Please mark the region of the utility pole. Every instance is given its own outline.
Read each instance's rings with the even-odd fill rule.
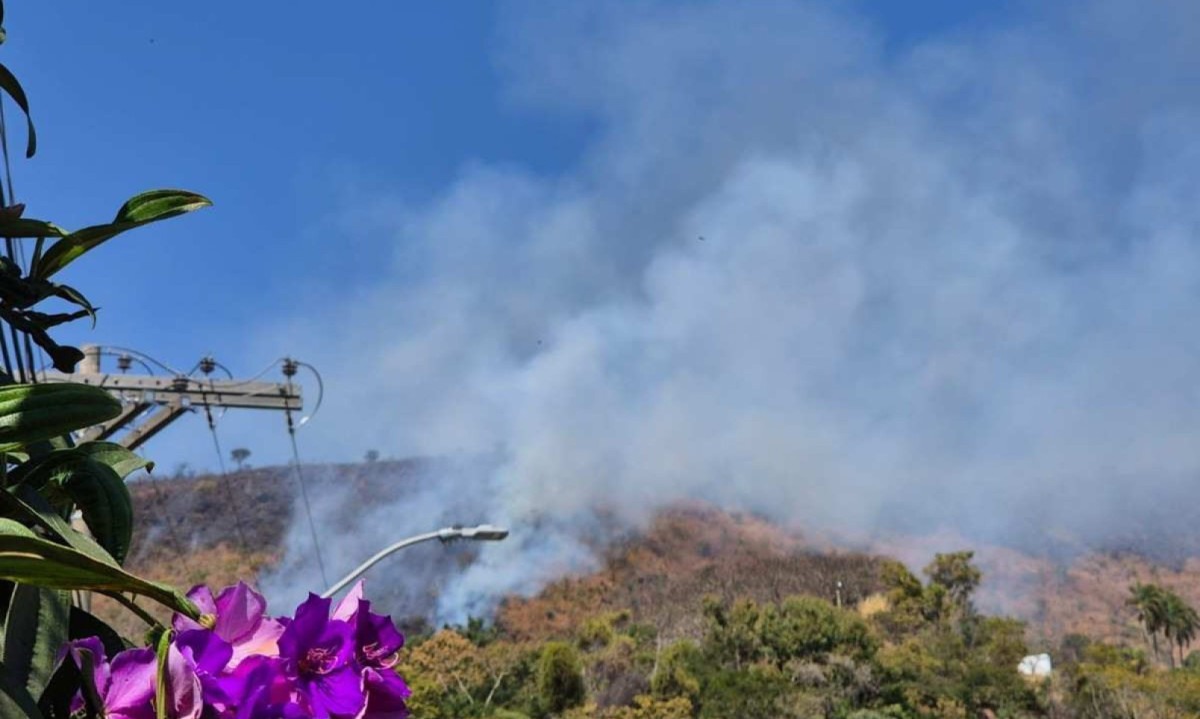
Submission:
[[[300,411],[302,407],[301,387],[290,380],[296,371],[293,362],[290,375],[285,361],[286,383],[209,378],[217,363],[210,357],[203,358],[196,366],[204,373],[202,377],[178,374],[166,376],[127,374],[134,359],[128,354],[121,354],[117,360],[119,374],[103,372],[101,360],[104,353],[100,346],[86,345],[81,348],[85,356],[74,373],[44,372],[38,377],[41,382],[70,382],[96,386],[107,390],[122,403],[123,411],[113,420],[81,431],[82,440],[113,440],[129,449],[136,449],[184,414],[199,408],[263,409],[281,411]],[[113,437],[124,430],[119,440]]]

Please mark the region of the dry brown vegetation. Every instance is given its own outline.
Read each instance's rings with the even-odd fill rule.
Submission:
[[[691,506],[671,509],[658,515],[643,533],[623,538],[608,548],[602,570],[586,575],[563,577],[530,599],[513,598],[502,604],[496,621],[509,635],[527,640],[569,635],[586,618],[608,611],[631,610],[634,620],[654,625],[666,639],[699,635],[700,600],[708,594],[729,600],[742,596],[775,603],[790,595],[807,594],[837,601],[837,581],[842,581],[841,600],[850,606],[879,588],[879,558],[856,553],[812,551],[800,537],[787,533],[762,519],[739,513],[727,513],[711,508]]]
[[[836,602],[838,581],[842,581],[841,600],[850,608],[879,589],[880,555],[896,557],[918,568],[937,551],[973,548],[986,579],[976,599],[981,608],[1026,619],[1034,642],[1051,648],[1064,636],[1075,632],[1100,639],[1139,642],[1141,634],[1125,603],[1130,583],[1147,580],[1172,588],[1189,601],[1200,605],[1200,557],[1180,560],[1169,566],[1152,562],[1135,553],[1084,553],[1067,562],[995,546],[980,545],[955,534],[897,537],[861,546],[861,552],[834,549],[828,541],[785,530],[761,517],[688,503],[660,513],[642,532],[624,534],[600,548],[601,568],[594,572],[562,577],[531,598],[510,598],[501,605],[496,621],[515,638],[538,639],[569,634],[586,618],[613,609],[631,609],[635,620],[653,625],[668,637],[696,634],[701,598],[706,595],[776,601],[793,594],[810,594]],[[239,578],[254,578],[258,572],[278,561],[283,535],[291,519],[292,479],[286,467],[235,472],[223,479],[212,476],[142,480],[131,484],[139,527],[129,562],[135,572],[184,587],[203,582],[220,587]],[[413,462],[321,467],[323,480],[369,485],[375,494],[413,470]],[[136,635],[141,627],[124,613],[109,611],[101,601],[99,611],[118,620],[123,630]]]

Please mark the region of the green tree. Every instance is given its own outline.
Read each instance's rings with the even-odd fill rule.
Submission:
[[[661,654],[651,679],[651,689],[654,695],[661,698],[686,697],[694,704],[699,698],[701,683],[700,677],[703,667],[703,655],[699,647],[691,641],[683,640],[669,645]]]
[[[1137,620],[1141,625],[1145,636],[1152,649],[1155,659],[1159,657],[1158,642],[1158,635],[1163,632],[1166,626],[1167,614],[1167,605],[1166,594],[1162,588],[1153,584],[1146,584],[1138,582],[1130,587],[1130,594],[1125,603],[1135,610]]]
[[[565,710],[582,704],[585,698],[585,688],[581,662],[577,650],[571,645],[564,642],[549,642],[543,648],[539,660],[537,674],[538,693],[545,710],[552,714],[560,714]]]
[[[1195,639],[1200,623],[1200,616],[1194,608],[1173,591],[1163,589],[1163,635],[1178,649],[1180,665],[1184,660],[1184,649]],[[1174,659],[1172,654],[1171,663],[1174,667]]]
[[[859,617],[849,611],[838,609],[826,601],[815,597],[797,596],[786,599],[779,607],[767,606],[762,609],[758,623],[759,641],[767,654],[780,666],[795,658],[821,658],[830,653],[837,652],[853,656],[864,656],[874,651],[874,642],[866,625]]]
[[[704,645],[707,653],[718,663],[729,665],[736,670],[759,659],[763,651],[759,624],[762,611],[758,604],[750,599],[738,599],[728,608],[717,599],[709,597],[704,600],[703,607],[706,629]]]
[[[231,450],[230,454],[233,461],[236,463],[238,471],[242,471],[244,469],[245,461],[251,456],[251,452],[249,449],[240,447]]]
[[[791,689],[790,683],[777,672],[766,670],[760,667],[752,667],[744,671],[717,671],[704,683],[699,718],[704,719],[727,719],[733,717],[740,719],[777,719],[780,715],[779,706],[782,699]]]
[[[933,561],[922,570],[932,585],[943,587],[950,602],[954,607],[967,612],[971,612],[971,598],[982,579],[982,572],[972,564],[974,551],[960,551],[946,554],[936,554]]]

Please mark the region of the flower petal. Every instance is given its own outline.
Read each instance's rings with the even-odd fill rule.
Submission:
[[[175,639],[175,643],[193,663],[198,674],[207,674],[216,675],[226,668],[233,653],[233,649],[228,642],[222,639],[213,632],[205,630],[193,630],[179,633]]]
[[[106,692],[110,679],[110,668],[103,645],[98,637],[90,637],[68,643],[67,649],[71,658],[81,670],[84,665],[84,653],[89,654],[93,669],[92,682],[99,696],[103,698]]]
[[[352,666],[346,665],[322,675],[315,679],[303,682],[302,691],[307,696],[316,717],[325,717],[331,715],[341,715],[352,716],[358,713],[364,704],[365,699],[358,670]]]
[[[409,714],[406,701],[412,693],[404,680],[392,670],[365,669],[362,675],[363,683],[366,694],[366,703],[355,719],[405,719]]]
[[[324,599],[310,593],[308,599],[297,608],[294,618],[279,637],[278,644],[281,655],[297,661],[311,647],[319,641],[329,622],[330,599]]]
[[[250,656],[261,655],[274,657],[279,655],[279,640],[285,630],[284,625],[273,619],[267,619],[263,620],[252,634],[242,638],[233,648],[232,656],[229,660],[229,667],[234,669]]]
[[[195,585],[186,595],[199,609],[202,614],[211,615],[217,615],[217,606],[210,589],[204,585]],[[199,623],[181,614],[175,614],[172,620],[172,628],[178,631],[193,630],[203,628]]]
[[[168,690],[170,695],[169,700],[173,719],[199,719],[203,706],[201,681],[197,675],[195,663],[179,649],[177,644],[173,643],[168,647],[167,668]]]
[[[262,621],[266,607],[266,600],[242,581],[223,590],[216,600],[216,610],[217,618],[214,630],[219,636],[232,644],[236,644],[253,633]]]
[[[360,600],[356,616],[355,639],[360,661],[367,667],[379,667],[390,666],[395,663],[395,655],[404,646],[404,637],[396,628],[390,616],[374,614],[370,612],[370,601]]]
[[[106,710],[109,716],[118,716],[138,717],[146,715],[153,716],[153,702],[157,673],[157,659],[154,651],[150,649],[130,649],[117,654],[111,664],[111,677],[107,691],[103,697]]]
[[[359,602],[362,598],[363,594],[363,581],[359,580],[342,600],[334,610],[331,618],[347,621],[350,621],[359,606]]]

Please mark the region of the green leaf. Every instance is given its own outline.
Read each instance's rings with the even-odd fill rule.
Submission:
[[[0,717],[17,719],[23,717],[27,719],[42,719],[42,715],[36,703],[28,691],[4,675],[0,673]]]
[[[78,290],[66,285],[57,284],[52,286],[52,293],[56,296],[66,301],[81,307],[91,319],[93,329],[95,328],[96,320],[96,308]]]
[[[97,461],[84,457],[79,462],[71,466],[70,473],[58,484],[82,512],[83,519],[99,545],[115,558],[118,563],[123,563],[129,551],[133,529],[133,517],[132,502],[129,492],[122,478],[110,467]]]
[[[123,563],[131,544],[133,523],[132,502],[123,478],[143,467],[152,468],[154,464],[118,444],[107,442],[89,442],[70,449],[58,450],[13,470],[9,476],[10,483],[32,495],[22,495],[32,506],[38,496],[33,490],[38,489],[65,513],[77,506],[96,541],[119,563]],[[59,516],[30,516],[37,508],[15,506],[9,514],[23,519],[28,523],[40,523],[53,535],[74,546],[74,535],[79,534],[65,525]],[[19,501],[0,497],[0,509]],[[75,547],[91,554],[91,548],[84,546]],[[57,519],[60,525],[46,526]]]
[[[36,133],[30,114],[28,101],[24,91],[17,79],[8,68],[0,63],[0,88],[10,95],[24,113],[27,121],[27,141],[26,158],[33,157],[36,151]]]
[[[38,707],[46,719],[71,719],[70,705],[75,694],[81,689],[83,678],[74,661],[65,658],[61,662],[38,701]]]
[[[167,630],[162,632],[158,640],[156,649],[157,661],[155,704],[156,719],[169,719],[169,699],[170,695],[168,683],[169,679],[168,663],[170,646],[173,635],[173,631]]]
[[[144,468],[148,473],[154,469],[154,462],[144,458],[121,445],[113,442],[96,441],[83,443],[73,450],[78,452],[113,469],[118,475],[124,479],[137,470]]]
[[[212,204],[210,200],[199,194],[180,190],[153,190],[136,196],[125,203],[118,212],[113,222],[81,229],[63,236],[48,249],[31,272],[33,276],[45,279],[59,271],[83,254],[104,242],[128,230],[206,207]]]
[[[165,219],[206,207],[212,204],[209,199],[199,194],[181,190],[159,189],[142,193],[128,200],[119,210],[113,223],[136,223],[140,224]]]
[[[132,593],[148,597],[170,609],[194,619],[201,617],[198,608],[180,592],[166,585],[139,578],[113,565],[96,559],[75,549],[39,538],[18,522],[0,518],[0,578],[52,588]]]
[[[40,528],[50,537],[100,562],[119,568],[115,559],[90,536],[75,529],[62,517],[55,513],[54,509],[41,494],[26,486],[19,486],[7,492],[0,492],[0,509],[5,517],[18,519],[24,525]]]
[[[17,584],[11,597],[5,622],[3,639],[2,662],[5,672],[14,683],[24,686],[32,697],[41,696],[57,665],[58,653],[67,642],[70,605],[69,593],[59,590],[45,589],[25,584]]]
[[[10,451],[32,442],[47,439],[101,423],[118,415],[122,410],[121,403],[100,387],[70,383],[51,383],[32,385],[11,385],[0,387],[0,451]]]
[[[2,217],[0,221],[0,237],[19,238],[58,237],[64,236],[69,233],[62,228],[50,222],[29,218],[14,218]]]

